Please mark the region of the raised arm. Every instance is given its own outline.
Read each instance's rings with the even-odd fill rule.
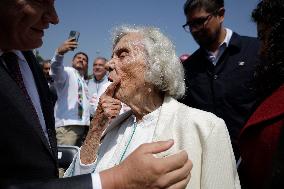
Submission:
[[[55,82],[58,83],[64,83],[67,77],[67,75],[64,71],[64,67],[63,62],[64,54],[71,50],[77,46],[77,42],[75,42],[73,38],[67,40],[57,48],[54,56],[51,61],[51,75]]]
[[[103,95],[101,97],[94,117],[91,123],[89,132],[83,145],[81,148],[80,155],[81,162],[84,164],[90,164],[96,161],[96,155],[98,151],[99,146],[101,137],[103,132],[111,119],[115,117],[119,114],[121,108],[121,104],[119,100],[113,98],[113,96],[117,83],[113,82],[107,89]]]

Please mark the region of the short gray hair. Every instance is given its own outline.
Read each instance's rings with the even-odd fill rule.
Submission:
[[[159,29],[154,27],[136,26],[123,25],[114,29],[113,34],[113,48],[115,47],[122,37],[128,34],[133,33],[137,33],[141,34],[143,38],[142,43],[144,46],[146,53],[146,63],[148,68],[145,74],[145,78],[147,82],[151,83],[157,87],[161,91],[165,92],[165,94],[173,97],[177,99],[182,97],[185,93],[184,70],[182,65],[179,59],[176,54],[174,45],[165,35],[161,33]]]

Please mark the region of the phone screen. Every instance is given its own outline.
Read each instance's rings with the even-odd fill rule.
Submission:
[[[71,30],[73,31],[70,31],[69,38],[70,39],[71,38],[75,38],[75,40],[77,43],[80,35],[80,33],[76,31]]]

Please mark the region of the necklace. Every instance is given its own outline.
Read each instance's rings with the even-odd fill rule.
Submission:
[[[133,129],[129,140],[120,158],[119,162],[120,164],[123,159],[125,155],[131,141],[136,130],[137,124],[136,120],[135,118],[133,125]]]
[[[132,133],[130,138],[122,154],[118,163],[119,164],[120,164],[124,157],[126,153],[131,141],[136,130],[137,125],[136,118],[134,120]],[[159,120],[161,112],[162,107],[161,105],[158,109],[160,110],[158,110],[159,114],[158,112],[158,117],[156,125],[158,125]],[[155,127],[154,134],[155,135],[157,127],[156,129]],[[154,137],[153,138],[154,140]]]

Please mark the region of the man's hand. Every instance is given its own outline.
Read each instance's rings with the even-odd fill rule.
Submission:
[[[71,38],[67,40],[62,44],[61,45],[56,51],[58,53],[56,54],[63,55],[67,52],[75,49],[76,47],[77,49],[78,44],[74,39],[76,38]]]
[[[138,148],[119,165],[112,168],[104,171],[100,173],[101,180],[103,189],[109,189],[113,188],[118,189],[156,189],[161,188],[178,189],[185,188],[188,183],[190,179],[190,172],[192,168],[192,162],[188,158],[187,153],[183,151],[179,153],[168,157],[162,158],[155,158],[153,154],[159,153],[168,149],[173,145],[173,141],[171,140],[166,142],[158,142],[146,144],[142,145]]]

